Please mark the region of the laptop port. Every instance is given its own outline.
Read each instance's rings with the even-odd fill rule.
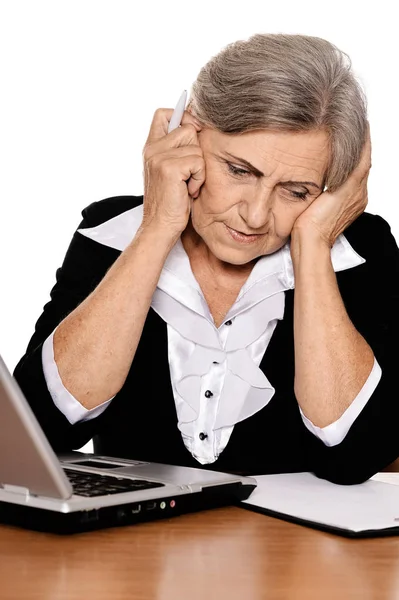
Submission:
[[[139,504],[135,506],[133,506],[131,510],[132,514],[137,514],[141,512],[141,505]]]
[[[94,509],[86,511],[82,514],[82,522],[86,522],[86,523],[98,521],[99,519],[99,514],[98,509]]]
[[[149,511],[156,509],[157,503],[152,501],[151,502],[147,502],[146,506],[146,510]]]

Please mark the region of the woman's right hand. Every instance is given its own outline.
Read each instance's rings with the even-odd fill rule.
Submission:
[[[186,110],[182,119],[181,126],[167,133],[168,126],[174,110],[161,108],[155,111],[149,134],[143,150],[144,174],[144,210],[141,228],[159,229],[172,238],[178,238],[186,227],[189,219],[192,199],[197,197],[201,186],[205,180],[205,164],[202,151],[198,139],[198,133],[201,129],[200,123]]]

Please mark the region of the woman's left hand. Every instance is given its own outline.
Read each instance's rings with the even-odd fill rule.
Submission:
[[[370,128],[368,123],[367,134],[359,163],[351,173],[345,182],[334,192],[324,191],[298,218],[294,224],[291,237],[297,234],[302,234],[315,236],[326,243],[331,248],[340,234],[365,210],[368,201],[367,186],[367,181],[371,165],[371,149]]]

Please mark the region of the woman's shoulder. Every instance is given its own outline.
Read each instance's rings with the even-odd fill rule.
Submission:
[[[377,258],[382,254],[386,253],[387,247],[393,252],[398,251],[395,238],[391,230],[390,224],[380,215],[367,212],[363,212],[343,233],[354,249],[361,255],[367,259],[372,257]]]
[[[105,222],[122,213],[137,207],[143,204],[143,196],[123,195],[125,196],[115,196],[103,199],[92,203],[82,210],[82,215],[84,219],[84,224],[79,227],[94,227]]]

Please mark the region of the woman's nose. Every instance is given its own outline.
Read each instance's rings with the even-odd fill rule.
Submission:
[[[271,209],[271,193],[264,193],[246,200],[243,204],[240,212],[248,227],[252,230],[261,230],[269,220],[269,213]]]

